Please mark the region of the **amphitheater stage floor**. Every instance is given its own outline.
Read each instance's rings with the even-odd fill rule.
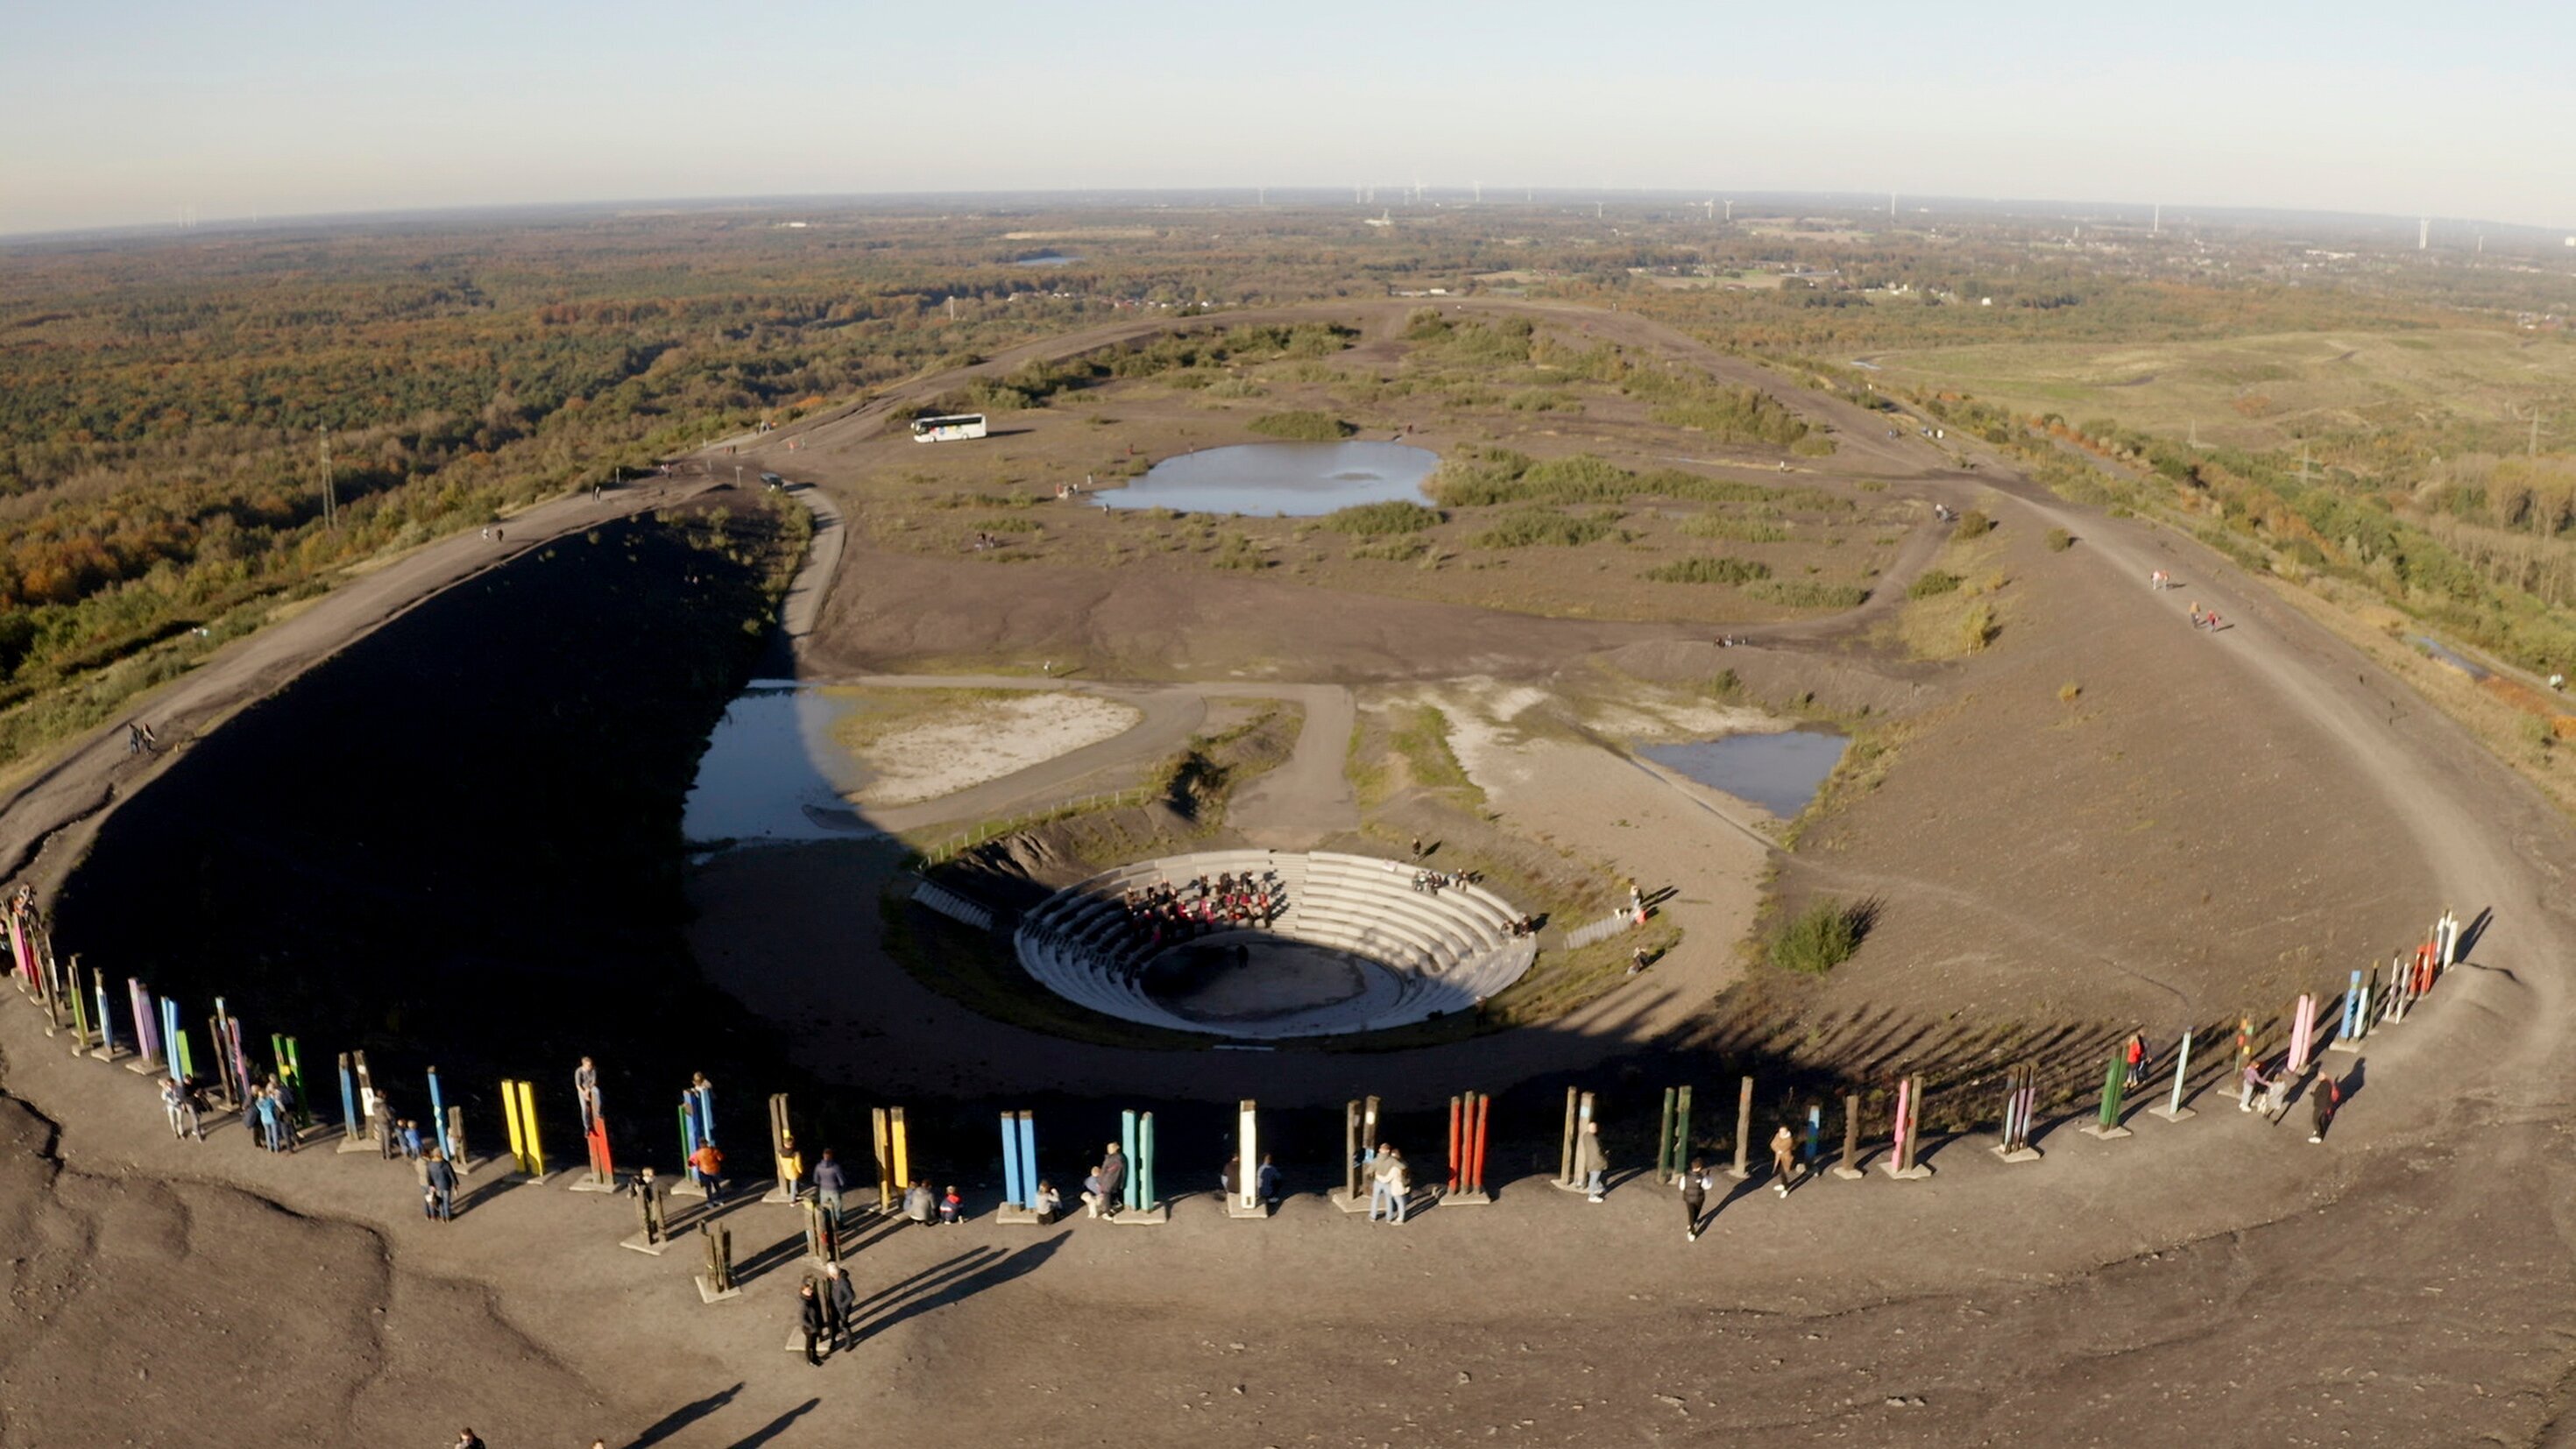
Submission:
[[[1367,994],[1371,976],[1384,968],[1359,956],[1320,946],[1245,932],[1198,941],[1166,951],[1147,967],[1147,993],[1172,1012],[1192,1021],[1236,1023],[1267,1020],[1332,1006]]]

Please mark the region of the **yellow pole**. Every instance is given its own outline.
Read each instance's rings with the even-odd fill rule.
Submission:
[[[908,1159],[908,1136],[902,1107],[892,1107],[889,1111],[893,1164],[895,1179],[895,1191],[899,1195],[908,1191],[911,1184]]]
[[[516,1083],[506,1077],[502,1082],[502,1092],[508,1141],[511,1154],[521,1170],[525,1172],[527,1159],[523,1146],[520,1118],[519,1100],[516,1094]]]
[[[534,1103],[532,1084],[524,1080],[516,1083],[519,1100],[519,1115],[524,1132],[529,1174],[542,1178],[545,1173],[544,1159],[539,1139]]]

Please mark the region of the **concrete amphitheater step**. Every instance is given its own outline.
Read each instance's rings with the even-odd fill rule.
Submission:
[[[1349,853],[1284,854],[1263,850],[1205,851],[1113,868],[1059,892],[1028,914],[1016,939],[1020,958],[1034,980],[1077,1004],[1119,1019],[1166,1028],[1253,1039],[1332,1034],[1401,1025],[1463,1008],[1517,980],[1534,958],[1534,943],[1508,934],[1518,913],[1492,893],[1464,885],[1433,892],[1415,891],[1416,864]],[[1127,917],[1121,898],[1125,891],[1230,874],[1275,882],[1283,895],[1281,912],[1266,929],[1247,932],[1303,941],[1377,962],[1359,997],[1266,1020],[1225,1023],[1190,1022],[1145,995],[1137,968],[1153,954],[1212,932],[1165,929],[1162,939]]]

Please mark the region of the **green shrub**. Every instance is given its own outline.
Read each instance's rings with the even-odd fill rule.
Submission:
[[[1326,412],[1307,410],[1269,414],[1253,420],[1248,424],[1250,430],[1268,436],[1297,441],[1337,441],[1356,433],[1357,427]]]
[[[1681,531],[1689,536],[1755,543],[1786,541],[1791,536],[1786,526],[1770,519],[1743,517],[1714,513],[1702,513],[1691,517],[1682,524]]]
[[[1417,561],[1425,556],[1431,548],[1431,541],[1417,534],[1396,537],[1382,542],[1354,547],[1349,556],[1354,559],[1375,560],[1401,563]]]
[[[1371,537],[1421,531],[1443,522],[1445,517],[1440,511],[1409,501],[1388,501],[1354,506],[1338,510],[1318,520],[1323,527],[1348,534]]]
[[[1955,529],[1956,536],[1963,539],[1972,539],[1990,532],[1995,526],[1993,520],[1980,510],[1969,510],[1960,514]]]
[[[1770,578],[1771,568],[1763,562],[1725,556],[1688,558],[1647,570],[1642,576],[1650,581],[1684,583],[1712,583],[1740,585]]]
[[[1959,588],[1962,582],[1961,576],[1945,570],[1931,569],[1919,576],[1908,588],[1908,598],[1923,599],[1953,592]]]
[[[1506,549],[1530,546],[1579,546],[1608,536],[1614,531],[1609,521],[1599,517],[1578,518],[1548,509],[1527,509],[1503,515],[1470,542],[1477,547]]]
[[[2054,552],[2063,552],[2068,550],[2074,541],[2073,537],[2069,531],[2061,527],[2050,529],[2045,537],[2046,548]]]
[[[1826,583],[1808,580],[1773,580],[1760,581],[1748,586],[1746,592],[1751,597],[1796,608],[1853,608],[1865,603],[1870,591],[1858,585]]]
[[[1874,919],[1876,909],[1867,903],[1815,902],[1773,931],[1766,943],[1766,957],[1774,967],[1803,974],[1822,976],[1849,959],[1856,951]]]

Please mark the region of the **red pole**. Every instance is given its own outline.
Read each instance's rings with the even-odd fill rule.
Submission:
[[[1448,1143],[1448,1192],[1458,1192],[1461,1182],[1461,1129],[1462,1103],[1460,1097],[1452,1095],[1449,1105]]]
[[[1487,1125],[1491,1098],[1479,1094],[1476,1100],[1472,1150],[1469,1155],[1472,1191],[1482,1192],[1486,1190],[1484,1174],[1487,1144]]]

